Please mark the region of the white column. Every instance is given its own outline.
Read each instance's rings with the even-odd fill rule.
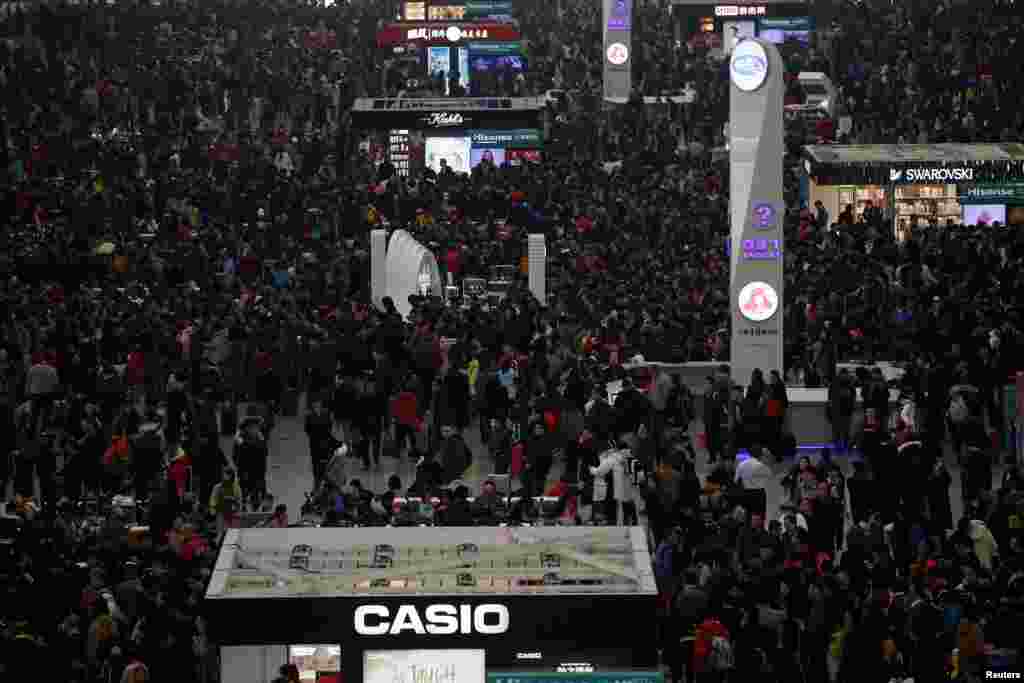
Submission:
[[[388,280],[386,270],[387,231],[382,229],[371,230],[370,249],[371,289],[371,302],[379,309],[383,308],[382,300],[387,294]]]

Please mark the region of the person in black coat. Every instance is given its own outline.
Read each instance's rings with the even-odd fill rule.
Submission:
[[[311,410],[307,415],[305,421],[305,432],[308,437],[314,484],[314,489],[318,488],[323,479],[327,462],[330,458],[334,441],[332,433],[332,421],[330,416],[324,409],[323,402],[317,399],[312,402]]]
[[[627,376],[622,379],[622,389],[615,398],[614,407],[618,417],[616,433],[626,433],[636,431],[640,424],[648,424],[650,419],[652,410],[651,402],[640,391],[636,389],[631,378]]]
[[[371,458],[375,464],[379,465],[380,457],[380,452],[377,446],[381,435],[382,423],[387,407],[388,398],[378,391],[374,376],[364,376],[359,387],[358,402],[354,407],[353,424],[359,434],[357,446],[357,453],[362,460],[364,469],[369,469]]]
[[[526,444],[525,453],[526,469],[524,469],[522,481],[525,495],[538,496],[542,495],[549,471],[553,463],[553,443],[542,420],[532,424],[530,437]]]
[[[468,428],[469,418],[469,404],[470,394],[468,378],[464,370],[451,367],[443,376],[438,397],[437,416],[441,424],[449,424],[455,426],[460,432]]]
[[[511,403],[508,391],[501,383],[496,373],[489,373],[484,384],[481,414],[481,438],[485,441],[489,440],[489,421],[494,420],[504,423],[509,416]]]
[[[953,519],[952,508],[949,494],[952,478],[943,460],[939,457],[934,464],[926,482],[926,497],[929,515],[929,534],[935,536],[944,537],[945,531],[953,528]]]
[[[266,480],[269,452],[265,434],[262,430],[262,420],[258,418],[248,418],[239,431],[234,443],[234,461],[239,470],[240,482],[244,495],[248,497],[256,510],[263,500],[267,491]]]

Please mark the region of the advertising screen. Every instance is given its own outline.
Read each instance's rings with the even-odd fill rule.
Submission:
[[[1006,224],[1006,205],[963,205],[963,224],[972,226],[985,225],[990,225],[994,222],[998,222],[1001,224]]]
[[[471,142],[469,136],[457,137],[447,137],[430,137],[426,139],[425,164],[436,172],[440,172],[442,158],[446,161],[448,166],[456,173],[470,173]]]
[[[506,161],[506,149],[498,147],[491,148],[475,148],[471,150],[471,166],[475,168],[483,159],[488,158],[492,161],[495,166],[500,166]]]
[[[541,163],[541,150],[515,149],[512,150],[507,150],[506,157],[511,164],[518,165],[525,161],[532,163]]]
[[[795,30],[776,28],[764,28],[759,31],[758,37],[774,44],[782,44],[795,41],[805,46],[809,45],[810,41],[810,31],[804,30]]]
[[[432,78],[439,72],[444,74],[446,80],[451,69],[450,50],[447,46],[443,47],[432,47],[428,48],[428,76]]]
[[[427,650],[368,651],[364,653],[363,679],[364,683],[486,683],[485,650],[466,650],[438,649]]]
[[[739,41],[744,38],[751,38],[755,37],[756,29],[756,23],[753,21],[725,21],[723,27],[723,49],[727,54],[731,54],[732,50]]]
[[[496,70],[504,70],[523,71],[526,67],[526,62],[525,58],[519,55],[472,54],[469,58],[473,70],[478,72]]]
[[[457,66],[459,75],[459,80],[460,84],[464,89],[468,90],[470,81],[469,58],[469,50],[465,47],[458,47],[458,62]]]

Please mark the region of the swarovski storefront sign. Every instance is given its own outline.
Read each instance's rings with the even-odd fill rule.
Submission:
[[[784,66],[775,45],[754,39],[744,39],[734,48],[730,61],[730,181],[731,243],[742,247],[731,249],[731,370],[734,381],[745,386],[755,368],[767,373],[772,370],[783,371],[783,228],[785,209],[783,198],[783,124]]]
[[[974,181],[974,169],[970,167],[925,167],[923,168],[898,168],[890,169],[889,177],[891,183],[920,183],[924,184],[933,183],[947,183],[970,182]]]

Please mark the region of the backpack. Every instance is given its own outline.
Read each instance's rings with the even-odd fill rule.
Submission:
[[[735,655],[731,641],[723,637],[717,636],[712,639],[711,648],[707,658],[707,666],[710,671],[727,671],[732,670],[735,666]]]
[[[951,420],[954,424],[962,424],[969,418],[969,408],[963,396],[958,394],[951,401],[948,412]]]

